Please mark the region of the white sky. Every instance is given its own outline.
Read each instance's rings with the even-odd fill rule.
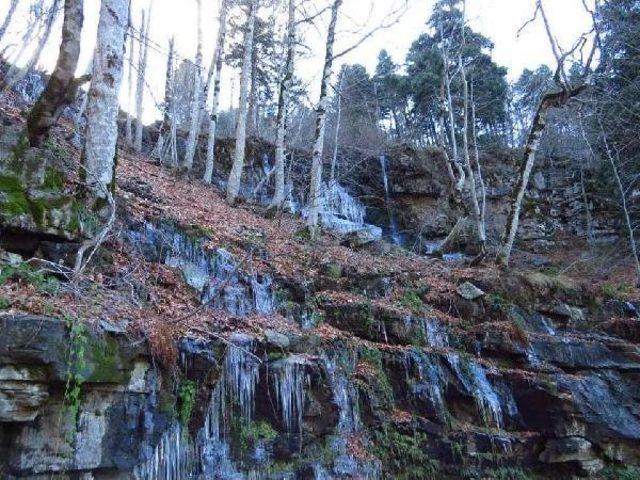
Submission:
[[[494,58],[497,63],[508,68],[511,80],[517,78],[524,68],[534,68],[543,63],[554,64],[542,25],[538,22],[529,26],[518,39],[517,30],[532,16],[534,0],[467,0],[468,19],[472,27],[495,42]],[[196,55],[196,0],[154,0],[151,33],[154,43],[151,48],[147,74],[150,90],[147,94],[145,120],[152,120],[156,114],[153,99],[161,99],[163,94],[167,44],[169,38],[175,34],[178,53],[181,57],[192,58]],[[335,68],[337,72],[341,63],[363,63],[372,74],[375,67],[378,53],[381,48],[387,49],[397,63],[402,63],[411,44],[426,28],[425,24],[431,12],[435,0],[408,0],[408,9],[397,24],[378,32],[357,49],[340,59]],[[345,0],[338,26],[337,52],[349,46],[363,33],[381,23],[382,19],[403,0]],[[555,34],[561,44],[568,48],[582,32],[589,30],[590,19],[583,8],[581,0],[546,0],[545,5]],[[315,99],[324,53],[323,37],[326,33],[327,15],[314,27],[305,27],[305,39],[310,48],[307,57],[298,60],[296,73],[309,83],[311,99]],[[80,70],[84,70],[93,47],[100,0],[85,0],[85,27],[83,33],[83,49]],[[209,64],[216,36],[218,0],[204,0],[205,66]],[[26,24],[29,1],[20,0],[16,17],[4,43],[18,43]],[[232,100],[232,83],[239,73],[227,67],[223,74],[222,108],[227,108]],[[56,62],[59,38],[58,32],[41,56],[41,66],[50,69]],[[135,25],[139,23],[140,9],[148,7],[150,0],[132,0],[132,11]],[[10,0],[0,0],[0,19],[4,18]],[[123,82],[122,100],[126,106],[126,77]],[[327,0],[310,0],[317,5],[325,5]],[[239,95],[236,87],[234,96]]]

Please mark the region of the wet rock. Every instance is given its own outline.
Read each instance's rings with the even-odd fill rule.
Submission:
[[[604,463],[597,455],[591,442],[582,437],[566,437],[566,438],[550,440],[546,445],[545,450],[540,454],[539,458],[541,462],[552,464],[574,463],[578,465],[581,473],[587,475],[592,475],[597,473],[604,468]]]
[[[551,313],[560,317],[565,318],[569,320],[574,324],[586,321],[585,320],[585,314],[583,310],[577,307],[571,306],[567,304],[563,303],[554,307],[551,311]]]
[[[457,287],[457,292],[460,296],[466,300],[471,300],[469,301],[475,300],[484,296],[485,292],[471,283],[467,281]]]
[[[533,177],[533,184],[536,189],[542,191],[540,190],[545,190],[547,186],[544,174],[538,170]]]
[[[277,331],[268,329],[264,332],[267,343],[277,348],[283,349],[288,349],[290,345],[290,339],[285,335]]]

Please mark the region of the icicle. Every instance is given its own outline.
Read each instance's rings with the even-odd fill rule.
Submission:
[[[458,378],[467,390],[474,398],[481,414],[487,424],[490,418],[498,429],[501,429],[503,425],[503,419],[501,403],[497,394],[487,377],[485,369],[476,362],[468,362],[464,369],[460,366],[460,358],[458,354],[448,354],[447,357]]]
[[[165,433],[149,458],[134,469],[134,476],[136,480],[185,480],[191,478],[194,473],[196,464],[196,459],[195,452],[187,432],[181,425],[177,424]]]
[[[305,362],[304,358],[296,356],[291,357],[275,363],[270,366],[270,374],[273,381],[273,385],[276,392],[276,397],[282,420],[287,432],[301,434],[302,430],[303,409],[304,401],[304,389],[308,381],[305,371]]]

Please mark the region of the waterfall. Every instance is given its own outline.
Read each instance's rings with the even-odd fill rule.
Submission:
[[[366,231],[369,236],[374,239],[379,239],[382,235],[382,231],[379,227],[365,223],[366,207],[352,196],[349,193],[343,186],[336,182],[322,183],[319,202],[320,210],[320,222],[326,228],[339,234],[348,234],[361,231]],[[303,215],[308,214],[308,209],[304,209]]]
[[[225,357],[224,370],[223,377],[230,396],[236,404],[241,414],[244,421],[251,422],[253,418],[255,398],[255,390],[259,377],[259,361],[251,355],[254,349],[254,341],[249,337],[237,335],[233,343],[238,347],[230,347]]]
[[[494,388],[487,378],[485,369],[479,364],[473,361],[469,361],[462,365],[459,354],[449,353],[447,358],[458,378],[468,392],[472,395],[475,400],[483,420],[488,424],[490,419],[496,428],[501,429],[503,426],[503,413],[500,399]]]
[[[387,158],[383,153],[380,157],[380,164],[382,173],[384,190],[385,192],[385,205],[387,209],[389,220],[389,227],[392,240],[395,245],[401,245],[402,239],[398,229],[396,218],[390,200],[390,192],[387,167]]]
[[[428,401],[431,405],[436,415],[441,422],[446,422],[448,415],[448,411],[444,396],[444,391],[447,381],[445,374],[442,369],[439,362],[426,353],[414,350],[406,352],[404,360],[407,379],[407,384],[412,386],[411,394],[415,398]],[[415,372],[417,372],[417,379],[412,379],[409,375],[412,370],[411,366],[415,366]]]
[[[187,431],[180,424],[176,424],[170,429],[164,433],[159,442],[147,460],[135,467],[133,474],[136,480],[186,480],[194,477],[196,462],[196,457],[195,452]]]
[[[415,317],[408,315],[403,318],[403,319],[406,330],[410,332],[415,332],[421,334],[426,345],[430,347],[443,349],[449,347],[449,339],[447,329],[436,319],[431,318]]]
[[[343,369],[337,366],[336,360],[324,354],[323,361],[333,395],[333,400],[339,410],[339,419],[336,431],[336,436],[332,442],[332,450],[337,453],[333,468],[338,477],[357,478],[374,480],[381,477],[381,466],[379,461],[373,460],[359,460],[349,451],[350,437],[355,434],[362,433],[362,426],[359,409],[359,396],[356,387],[349,379]],[[355,357],[349,360],[352,364],[351,367],[355,367]],[[322,473],[318,478],[326,478]]]
[[[281,414],[282,420],[287,432],[301,435],[302,431],[303,408],[304,404],[304,388],[308,383],[308,379],[305,370],[306,363],[303,357],[296,356],[292,356],[274,363],[270,367],[270,374],[276,394],[277,403]]]

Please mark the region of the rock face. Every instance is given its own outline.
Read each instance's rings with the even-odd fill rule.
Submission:
[[[82,206],[65,188],[65,160],[61,152],[51,145],[40,148],[30,148],[20,128],[15,126],[2,127],[0,135],[0,246],[8,250],[29,255],[40,249],[44,256],[57,260],[54,255],[46,255],[52,251],[52,245],[76,242],[84,238],[83,218],[87,217]]]
[[[465,327],[376,302],[389,296],[389,283],[409,281],[371,273],[362,275],[326,263],[317,279],[302,284],[243,273],[229,251],[204,249],[203,242],[176,226],[161,223],[134,227],[127,235],[151,261],[173,266],[201,295],[201,300],[238,317],[280,312],[292,326],[252,334],[235,332],[224,341],[182,338],[178,368],[166,371],[154,365],[143,343],[130,338],[115,319],[102,319],[94,329],[71,329],[66,322],[47,317],[3,315],[0,319],[0,470],[6,478],[44,479],[61,474],[66,478],[169,480],[196,479],[255,479],[502,478],[505,471],[521,479],[530,474],[549,479],[597,478],[604,467],[640,465],[640,354],[637,344],[610,334],[581,330],[581,326],[612,314],[583,300],[579,291],[555,287],[551,294],[540,278],[523,285],[505,273],[496,279],[480,275],[458,293],[452,291],[442,309],[459,312]],[[416,290],[402,302],[418,313],[424,291]],[[510,284],[510,297],[500,289]],[[326,291],[342,291],[342,295],[326,295]],[[313,328],[323,322],[332,328]]]

